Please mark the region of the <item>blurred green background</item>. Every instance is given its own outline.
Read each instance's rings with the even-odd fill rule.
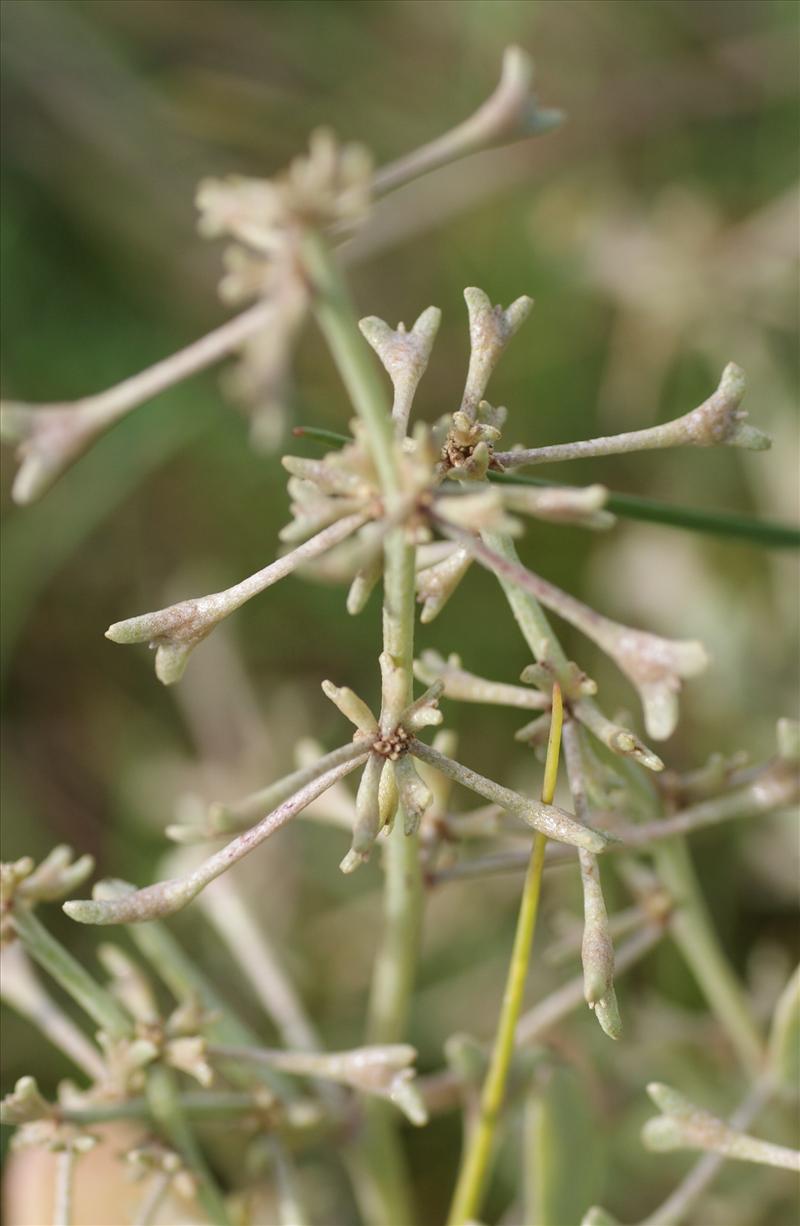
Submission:
[[[492,381],[492,400],[509,405],[509,440],[534,445],[646,426],[684,412],[709,395],[728,359],[746,368],[752,420],[775,436],[771,453],[682,451],[554,466],[551,475],[685,504],[797,520],[797,8],[787,0],[606,0],[269,3],[251,0],[7,0],[3,5],[3,394],[22,400],[58,401],[98,390],[194,339],[226,316],[216,297],[220,250],[195,235],[194,184],[207,173],[271,174],[304,146],[309,130],[323,122],[388,161],[466,116],[494,88],[503,46],[515,41],[535,55],[539,98],[569,114],[558,132],[471,159],[405,190],[352,246],[352,286],[360,313],[410,321],[431,302],[445,317],[416,411],[431,419],[458,403],[468,355],[462,287],[476,283],[500,303],[530,292],[537,308]],[[351,620],[342,591],[292,578],[251,603],[194,655],[186,680],[172,692],[157,685],[146,650],[117,648],[102,637],[109,622],[238,580],[269,561],[288,508],[279,456],[252,449],[245,416],[227,401],[214,370],[136,410],[30,509],[9,505],[13,455],[4,451],[2,680],[4,689],[3,858],[42,854],[57,840],[95,854],[101,872],[150,881],[165,847],[162,829],[189,796],[231,799],[283,772],[299,735],[338,745],[342,721],[318,689],[323,676],[376,696],[379,601]],[[660,527],[622,522],[610,536],[532,525],[523,554],[542,574],[623,621],[708,644],[714,664],[685,690],[680,729],[663,750],[669,767],[689,770],[715,751],[769,755],[777,716],[797,713],[797,575],[794,555]],[[377,864],[347,880],[336,872],[345,836],[296,822],[241,872],[328,1042],[346,1045],[359,1039],[379,905]],[[440,1065],[442,1040],[455,1028],[490,1034],[513,927],[518,880],[442,887],[431,899],[412,1034],[425,1068]],[[795,834],[778,817],[702,834],[692,845],[715,918],[736,966],[756,984],[759,970],[797,955]],[[632,1124],[645,1115],[638,1064],[629,1086],[587,1016],[565,1027],[564,1050],[585,1053],[594,1112],[618,1119],[603,1195],[623,1218],[648,1211],[688,1162],[641,1152]],[[699,996],[676,954],[663,949],[628,980],[620,996],[648,1080],[690,1065],[697,1094],[725,1109],[724,1051],[712,1079],[685,1040],[647,1042],[653,1018],[699,1008]],[[418,646],[458,651],[475,672],[514,681],[528,657],[493,581],[473,572],[437,621],[419,632]],[[530,789],[540,767],[513,742],[514,712],[451,706],[446,716],[462,737],[458,756],[489,775]],[[318,338],[310,329],[299,348],[289,422],[344,429],[348,405]],[[442,1216],[457,1152],[458,1124],[451,1116],[412,1140],[426,1212]],[[36,1066],[45,1085],[66,1071],[26,1027],[7,1018],[4,1084]],[[201,920],[191,915],[176,926],[250,1016],[259,1014]],[[629,686],[576,634],[564,627],[566,647],[600,683],[607,710],[635,707]],[[787,1188],[780,1175],[761,1183],[751,1222],[787,1222]],[[51,910],[54,929],[89,958],[95,939]],[[547,907],[575,906],[574,881],[559,873]],[[718,1187],[730,1190],[743,1197],[741,1174],[726,1172]],[[558,974],[548,969],[531,989],[537,997]]]

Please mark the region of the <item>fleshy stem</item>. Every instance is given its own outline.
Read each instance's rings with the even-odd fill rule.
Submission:
[[[568,660],[538,601],[528,592],[523,590],[503,574],[498,572],[497,577],[522,634],[536,659],[541,661],[546,659],[562,681],[566,675]],[[521,565],[515,546],[511,538],[502,534],[484,532],[482,536],[483,543],[491,550],[512,564]]]
[[[354,309],[334,258],[323,238],[315,232],[309,232],[302,241],[302,258],[314,292],[314,312],[353,405],[368,431],[369,443],[384,494],[394,500],[400,491],[394,448],[394,431],[387,397],[368,347],[359,333]]]
[[[129,932],[133,942],[179,1002],[194,998],[201,1004],[204,1011],[215,1016],[207,1025],[206,1034],[212,1042],[232,1044],[256,1044],[259,1036],[232,1013],[229,999],[223,999],[183,949],[166,926],[158,920],[130,927]],[[265,1068],[243,1078],[236,1077],[236,1070],[225,1070],[227,1077],[236,1083],[250,1084],[253,1076],[267,1083],[280,1098],[292,1097],[292,1083],[270,1069]]]
[[[100,1052],[41,984],[20,942],[15,942],[4,950],[0,959],[0,1001],[14,1009],[65,1055],[93,1081],[105,1075],[105,1066]]]
[[[181,877],[165,880],[139,890],[123,894],[115,890],[112,895],[88,900],[71,900],[63,904],[63,910],[78,922],[96,924],[139,923],[171,915],[191,902],[207,885],[225,872],[325,791],[334,782],[356,769],[367,756],[366,748],[361,759],[356,758],[328,771],[278,806],[253,826],[230,840],[227,845],[203,861],[192,871]]]
[[[321,236],[310,233],[303,242],[303,260],[315,293],[315,314],[357,413],[365,426],[389,517],[397,510],[403,495],[397,464],[395,431],[386,394],[371,353],[358,330],[355,314],[335,261]],[[401,814],[385,846],[384,933],[375,963],[367,1023],[367,1043],[395,1043],[405,1037],[418,950],[422,897],[417,835],[406,835]],[[384,548],[383,652],[392,664],[394,685],[384,687],[381,717],[381,729],[393,728],[404,706],[411,700],[415,601],[415,547],[407,542],[403,526],[388,532]],[[364,1191],[371,1201],[371,1217],[377,1226],[392,1223],[401,1226],[415,1220],[407,1171],[394,1114],[386,1103],[367,1102],[364,1149],[373,1185]]]
[[[14,927],[29,956],[56,981],[99,1027],[106,1031],[110,1037],[117,1039],[129,1037],[133,1029],[133,1022],[115,1000],[47,930],[27,907],[18,906],[14,915]]]
[[[684,840],[675,838],[654,848],[656,867],[663,883],[675,901],[676,913],[670,931],[697,979],[702,992],[727,1033],[745,1067],[751,1072],[760,1072],[763,1067],[763,1043],[750,1013],[746,999],[722,949],[708,914]],[[523,635],[536,659],[546,658],[558,676],[566,663],[564,652],[537,601],[532,594],[517,587],[510,578],[497,575]],[[650,819],[661,816],[657,794],[646,772],[623,757],[614,756],[615,766],[628,780]],[[511,562],[519,562],[512,539],[504,535],[484,533],[482,539],[488,547]]]
[[[183,1114],[188,1118],[199,1120],[208,1120],[234,1116],[240,1119],[244,1113],[258,1109],[258,1101],[251,1093],[230,1091],[224,1092],[191,1091],[178,1096],[178,1103]],[[146,1097],[135,1097],[113,1102],[101,1102],[85,1108],[59,1108],[59,1118],[65,1122],[83,1127],[121,1120],[132,1120],[149,1122],[156,1118],[151,1102]]]
[[[479,1118],[470,1137],[461,1167],[448,1220],[449,1226],[460,1226],[478,1217],[487,1183],[498,1118],[503,1104],[508,1073],[515,1045],[515,1034],[520,1014],[538,911],[547,836],[536,833],[522,896],[515,938],[491,1060],[481,1096]],[[541,801],[550,805],[554,797],[558,768],[563,712],[561,690],[557,681],[553,686],[552,713]]]
[[[696,532],[738,538],[764,547],[797,549],[800,545],[800,529],[791,524],[758,519],[732,512],[712,509],[687,507],[641,496],[610,491],[604,505],[606,509],[623,518],[656,523]],[[490,481],[501,484],[526,485],[539,487],[580,488],[563,483],[515,473],[496,473],[491,471],[486,475]]]
[[[620,517],[666,525],[687,530],[742,539],[764,547],[796,549],[800,547],[800,529],[791,524],[761,520],[732,512],[682,506],[611,490],[604,507]],[[565,483],[518,473],[500,473],[490,469],[486,477],[493,483],[569,489],[582,488]],[[352,441],[348,435],[315,427],[299,426],[293,429],[293,435],[334,447],[340,447]]]
[[[662,1204],[642,1221],[640,1226],[679,1226],[693,1205],[713,1180],[725,1162],[725,1157],[718,1153],[707,1153],[690,1170],[686,1176]],[[768,1078],[762,1078],[751,1088],[746,1097],[729,1121],[731,1128],[744,1129],[749,1125],[771,1097],[774,1087]]]
[[[172,1070],[162,1065],[156,1065],[149,1071],[146,1086],[146,1095],[153,1116],[169,1140],[181,1154],[189,1167],[198,1179],[197,1195],[213,1226],[230,1226],[230,1221],[223,1197],[196,1142],[194,1134],[185,1117],[178,1092],[176,1078]]]
[[[98,427],[111,424],[137,406],[222,359],[263,328],[274,308],[270,301],[260,301],[177,352],[101,392],[86,396],[69,403],[39,404],[36,409],[46,411],[71,407],[89,414]]]
[[[604,854],[623,853],[632,849],[646,851],[656,843],[692,833],[729,820],[752,818],[786,808],[797,799],[799,785],[789,773],[781,773],[768,763],[753,778],[752,782],[724,795],[690,806],[667,817],[647,822],[610,827],[609,832],[613,837],[604,849]],[[459,879],[525,870],[529,857],[527,851],[510,850],[485,856],[463,859],[427,874],[426,883],[428,887]],[[574,854],[567,845],[551,843],[547,850],[546,867],[571,861]],[[468,818],[462,817],[446,826],[449,836],[457,839],[462,838]],[[491,813],[491,807],[487,810],[477,810],[478,815]],[[548,951],[548,959],[554,954],[552,946]]]

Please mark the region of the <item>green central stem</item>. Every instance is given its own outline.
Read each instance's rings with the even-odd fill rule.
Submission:
[[[367,1020],[367,1043],[388,1044],[402,1042],[406,1037],[418,952],[422,910],[422,888],[417,835],[406,835],[402,811],[398,813],[384,849],[383,934],[374,965]],[[416,1220],[407,1165],[399,1133],[397,1110],[389,1104],[372,1098],[365,1105],[364,1145],[374,1182],[369,1199],[372,1203],[370,1222],[378,1226],[406,1226]],[[402,527],[389,534],[385,548],[383,627],[384,651],[404,677],[400,709],[411,701],[415,596],[415,548],[407,544]],[[388,694],[383,697],[381,725],[394,726],[401,711],[392,709]]]
[[[418,836],[405,834],[400,813],[386,843],[384,862],[386,875],[384,908],[385,930],[383,945],[375,965],[368,1015],[367,1041],[376,1044],[397,1043],[405,1037],[411,998],[420,924],[421,896]],[[412,700],[415,593],[415,546],[406,544],[404,528],[392,530],[385,547],[383,626],[384,650],[404,679],[399,704],[402,710]],[[394,727],[400,712],[391,710],[390,695],[383,694],[381,722]]]
[[[515,1045],[515,1034],[521,1010],[537,919],[547,838],[538,832],[533,845],[522,896],[501,1011],[490,1063],[481,1096],[479,1117],[475,1129],[469,1139],[459,1174],[447,1226],[463,1226],[479,1214],[488,1179],[498,1120],[503,1104],[508,1075]],[[556,785],[563,711],[560,688],[557,682],[553,688],[553,705],[542,798],[544,804],[552,803]]]
[[[14,927],[29,956],[56,981],[99,1027],[114,1039],[125,1039],[133,1034],[133,1020],[107,990],[93,979],[85,969],[49,932],[29,908],[22,905],[16,907],[14,913]]]
[[[388,397],[376,369],[374,359],[359,332],[349,296],[332,255],[318,235],[309,235],[303,243],[303,259],[316,293],[315,313],[341,376],[366,432],[388,516],[397,510],[403,494],[397,459],[397,446]],[[418,837],[405,835],[402,812],[384,846],[384,930],[374,967],[367,1022],[368,1043],[399,1043],[406,1035],[418,951],[422,901]],[[387,533],[384,556],[383,653],[390,658],[398,685],[384,688],[380,725],[387,730],[393,729],[404,706],[412,700],[415,599],[415,547],[408,543],[403,525]],[[371,1226],[407,1226],[415,1220],[409,1175],[398,1129],[398,1113],[390,1104],[368,1099],[362,1149],[369,1174],[361,1186]]]
[[[309,232],[302,242],[302,259],[315,293],[314,308],[316,318],[353,405],[368,432],[369,443],[384,494],[394,500],[400,491],[394,444],[395,438],[388,398],[368,348],[358,330],[355,312],[345,284],[333,256],[323,238],[315,232]]]
[[[536,599],[503,575],[497,575],[498,579],[517,623],[536,660],[549,662],[562,685],[566,678],[567,658],[542,608]],[[484,532],[481,539],[494,552],[508,561],[520,565],[520,559],[512,539],[504,534]]]

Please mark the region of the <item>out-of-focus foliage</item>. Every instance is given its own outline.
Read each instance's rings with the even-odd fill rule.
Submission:
[[[504,362],[493,393],[509,406],[510,434],[530,446],[650,425],[699,404],[731,358],[748,371],[748,407],[776,440],[770,454],[688,452],[598,460],[551,470],[555,479],[601,480],[613,489],[781,519],[796,518],[797,273],[796,7],[789,1],[474,0],[266,3],[243,0],[5,0],[3,27],[4,122],[2,248],[5,395],[44,402],[93,392],[173,350],[224,317],[216,298],[219,253],[195,235],[194,184],[208,173],[272,174],[322,120],[386,160],[432,137],[471,110],[493,84],[502,46],[517,41],[536,56],[539,96],[569,113],[558,133],[468,160],[400,193],[380,224],[355,238],[349,254],[359,313],[410,321],[432,301],[445,315],[418,405],[430,419],[453,407],[467,351],[463,285],[482,285],[496,302],[533,294],[536,312]],[[226,586],[270,560],[287,508],[279,455],[251,450],[247,425],[209,373],[136,410],[32,508],[4,510],[2,661],[5,711],[4,858],[42,854],[61,840],[96,856],[102,869],[145,883],[163,851],[163,828],[192,797],[232,799],[284,772],[300,735],[333,745],[337,721],[318,681],[334,673],[371,700],[376,694],[377,598],[357,620],[343,613],[344,591],[293,579],[255,601],[205,645],[180,687],[162,692],[140,652],[120,652],[102,636],[107,624],[194,592]],[[692,769],[714,751],[769,755],[775,718],[796,708],[796,572],[793,556],[643,524],[622,524],[606,538],[537,524],[526,554],[540,572],[627,622],[707,643],[714,665],[686,690],[682,723],[663,754],[671,768]],[[551,1042],[586,1075],[595,1122],[614,1120],[595,1197],[629,1219],[646,1214],[687,1166],[686,1158],[646,1155],[637,1134],[649,1107],[634,1091],[643,1077],[676,1083],[724,1114],[733,1099],[708,1099],[709,1059],[700,1062],[691,1041],[699,1021],[697,991],[677,955],[664,949],[621,987],[626,1043],[612,1048],[587,1016],[575,1016]],[[378,915],[378,868],[342,879],[343,833],[295,823],[239,871],[332,1049],[358,1042]],[[447,884],[432,892],[412,1031],[424,1066],[439,1066],[443,1040],[455,1029],[490,1035],[509,949],[519,878]],[[719,932],[765,1017],[796,952],[796,837],[784,820],[714,829],[692,843]],[[457,650],[484,675],[514,681],[528,659],[521,637],[488,629],[507,614],[489,576],[472,572],[418,646]],[[463,759],[525,791],[539,769],[514,742],[515,712],[449,706]],[[734,1197],[738,1219],[777,1225],[791,1220],[792,1178],[727,1169],[704,1204],[704,1222],[723,1222]],[[290,418],[336,430],[346,427],[346,399],[315,334],[302,342]],[[453,1115],[412,1137],[426,1222],[441,1219],[447,1202],[460,1139]],[[8,1017],[3,1085],[35,1066],[43,1089],[66,1071],[35,1035]],[[254,1003],[198,917],[178,924],[220,984],[257,1018]],[[622,705],[633,704],[630,689],[570,630],[565,645]],[[564,873],[547,877],[549,919],[577,903],[577,881]],[[537,961],[530,990],[537,999],[559,975]],[[726,1078],[731,1059],[722,1042],[710,1048],[714,1077]],[[92,957],[92,936],[70,927],[67,942]],[[491,1213],[508,1200],[500,1165]]]

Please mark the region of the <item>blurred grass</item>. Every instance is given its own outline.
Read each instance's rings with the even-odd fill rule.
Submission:
[[[195,236],[192,195],[199,176],[230,170],[271,174],[321,121],[390,159],[463,117],[493,87],[502,46],[516,40],[536,56],[541,99],[569,112],[562,131],[443,173],[386,220],[391,241],[352,269],[359,310],[407,322],[432,301],[445,317],[418,408],[429,419],[452,406],[460,394],[467,352],[462,286],[478,283],[498,302],[531,292],[537,309],[497,373],[491,395],[509,406],[512,440],[540,445],[669,418],[703,400],[729,358],[747,367],[752,417],[776,436],[772,453],[671,453],[552,467],[554,480],[601,480],[618,491],[796,521],[797,276],[786,263],[785,202],[798,183],[794,3],[591,0],[402,3],[80,0],[5,0],[2,279],[5,396],[57,400],[99,389],[183,344],[224,316],[214,297],[219,252]],[[225,403],[212,372],[136,411],[31,510],[3,504],[4,858],[64,840],[98,855],[101,869],[145,881],[152,873],[180,788],[237,787],[240,742],[218,745],[212,781],[198,764],[198,705],[157,687],[147,652],[114,648],[101,634],[109,622],[162,603],[168,584],[180,594],[235,580],[267,562],[286,514],[285,477],[276,457],[250,450],[245,419]],[[543,525],[532,527],[523,554],[547,577],[623,619],[709,642],[715,666],[685,691],[683,724],[665,751],[670,767],[694,767],[712,750],[770,753],[775,717],[796,710],[796,559],[640,523],[604,539]],[[263,777],[278,773],[299,733],[334,744],[342,729],[318,690],[323,675],[376,695],[377,600],[358,621],[345,616],[342,592],[291,579],[240,612],[229,631],[265,720]],[[298,824],[265,852],[249,879],[324,1032],[340,1044],[356,1040],[363,1012],[378,885],[376,866],[346,882],[336,873],[341,837]],[[510,940],[518,881],[457,886],[430,901],[437,926],[427,938],[413,1038],[432,1067],[453,1024],[489,1032]],[[740,969],[766,943],[797,952],[791,897],[746,886],[754,836],[745,824],[699,838],[694,851],[726,944]],[[461,653],[468,668],[511,681],[528,661],[494,584],[474,573],[418,643]],[[452,708],[463,758],[489,773],[532,787],[538,768],[513,744],[514,713]],[[292,420],[345,430],[348,407],[318,339],[310,333],[301,344]],[[620,1212],[643,1214],[669,1185],[666,1160],[644,1156],[627,1122],[610,1155],[611,1183],[628,1188]],[[629,982],[622,1008],[658,992],[695,1008],[698,995],[676,955],[662,950]],[[6,1082],[37,1064],[45,1084],[64,1070],[28,1030],[11,1024],[4,1052]],[[565,1052],[584,1050],[605,1070],[594,1090],[595,1110],[619,1108],[607,1054],[585,1017],[571,1022]],[[602,685],[609,707],[634,705],[628,686],[567,627],[564,644]],[[410,1142],[418,1159],[432,1145],[438,1170],[452,1168],[458,1133],[452,1119]],[[235,709],[242,689],[226,670],[213,675],[201,703]],[[421,1192],[432,1218],[443,1213],[449,1180],[427,1165]],[[212,942],[208,959],[247,1013],[254,1006]],[[765,822],[758,853],[768,864],[786,854],[784,833]],[[671,1050],[649,1071],[668,1079],[685,1054]],[[573,884],[559,874],[552,905],[575,902]],[[779,1223],[788,1202],[779,1200],[758,1221]],[[444,220],[428,222],[426,190]],[[91,949],[91,936],[69,932],[79,949]],[[632,1024],[631,1045],[646,1037],[646,1024]],[[14,461],[2,456],[6,492]],[[656,245],[625,246],[633,233]],[[269,717],[281,695],[281,726]]]

